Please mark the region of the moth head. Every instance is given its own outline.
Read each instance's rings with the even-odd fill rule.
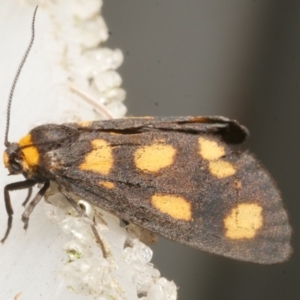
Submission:
[[[24,159],[20,148],[18,144],[16,143],[12,143],[4,152],[3,158],[5,167],[9,170],[10,175],[15,175],[19,174],[23,172],[23,161]]]
[[[8,146],[4,152],[4,156],[3,157],[5,166],[9,171],[11,175],[15,175],[24,173],[29,174],[34,173],[37,168],[39,160],[39,153],[36,147],[31,141],[31,135],[29,134],[21,139],[19,143],[13,143]]]

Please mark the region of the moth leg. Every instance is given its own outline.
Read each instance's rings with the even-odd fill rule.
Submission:
[[[105,257],[105,260],[108,256],[108,254],[105,248],[105,246],[103,242],[103,241],[99,235],[98,231],[96,229],[96,221],[94,216],[93,221],[93,225],[92,223],[91,228],[96,239],[96,240],[98,243],[102,251],[104,259]]]
[[[4,195],[5,205],[8,216],[8,222],[6,231],[4,236],[1,241],[1,243],[4,243],[8,236],[12,227],[13,215],[13,209],[11,203],[10,196],[9,192],[11,191],[25,189],[32,189],[32,188],[36,183],[36,181],[32,180],[24,180],[26,181],[17,182],[9,184],[4,187]]]
[[[23,201],[22,206],[24,206],[25,207],[30,199],[32,194],[32,189],[33,191],[32,187],[29,187],[28,189],[28,193],[26,198],[24,202]]]
[[[59,188],[60,192],[65,196],[67,200],[70,204],[76,211],[81,217],[85,217],[88,218],[88,217],[82,208],[79,206],[77,204],[71,196],[65,191],[61,188]],[[91,226],[92,231],[96,239],[96,240],[100,247],[104,258],[107,258],[108,256],[107,249],[106,251],[105,246],[96,228],[96,222],[94,217],[93,219],[93,223]]]
[[[44,185],[39,191],[33,199],[25,209],[25,210],[22,215],[22,220],[24,223],[24,229],[26,230],[28,227],[29,217],[35,207],[40,201],[45,194],[48,189],[50,185],[50,181],[48,181],[44,183]]]
[[[59,191],[63,194],[71,206],[74,208],[78,215],[80,215],[82,217],[87,217],[87,216],[84,211],[81,207],[77,205],[76,201],[66,192],[63,188],[59,187]]]

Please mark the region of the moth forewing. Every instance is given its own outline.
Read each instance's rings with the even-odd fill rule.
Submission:
[[[178,242],[210,252],[241,260],[267,264],[285,261],[291,253],[290,241],[291,231],[286,214],[278,191],[270,176],[249,153],[244,153],[232,150],[228,144],[242,142],[247,134],[247,130],[236,122],[222,117],[146,117],[94,122],[83,122],[78,124],[44,125],[35,128],[18,143],[22,159],[23,173],[28,180],[55,181],[61,190],[78,195],[95,205],[113,213],[123,219]],[[10,152],[8,148],[6,161],[11,162]]]

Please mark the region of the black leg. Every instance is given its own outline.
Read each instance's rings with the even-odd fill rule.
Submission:
[[[25,209],[24,213],[22,215],[22,220],[24,223],[24,229],[26,230],[28,227],[29,217],[35,207],[39,202],[45,194],[48,189],[50,185],[50,181],[46,181],[48,182],[45,182],[43,187],[40,190],[29,204]]]
[[[11,204],[9,192],[11,191],[24,189],[28,189],[33,187],[37,182],[33,180],[24,180],[26,181],[17,182],[9,184],[4,187],[4,196],[6,209],[9,216],[13,215],[13,210]]]
[[[1,243],[4,243],[8,236],[12,227],[12,219],[13,221],[12,215],[9,215],[8,219],[7,228],[4,236],[1,241]]]
[[[28,193],[26,198],[24,202],[23,201],[22,206],[24,206],[25,207],[30,199],[32,194],[32,189],[33,191],[32,187],[29,187],[28,189]]]
[[[13,209],[11,203],[9,192],[11,191],[25,189],[32,189],[32,188],[36,183],[36,181],[32,180],[24,180],[26,181],[17,182],[9,184],[4,187],[4,197],[6,209],[8,216],[8,222],[6,232],[4,236],[1,241],[1,243],[4,243],[8,236],[12,227],[12,223],[13,219],[12,214],[13,216]]]

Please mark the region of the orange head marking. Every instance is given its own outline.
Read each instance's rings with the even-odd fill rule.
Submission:
[[[37,149],[32,142],[30,133],[21,139],[19,143],[13,143],[9,146],[7,148],[4,152],[4,161],[5,167],[9,169],[10,174],[19,174],[23,172],[32,173],[36,168],[39,162],[39,153]]]

